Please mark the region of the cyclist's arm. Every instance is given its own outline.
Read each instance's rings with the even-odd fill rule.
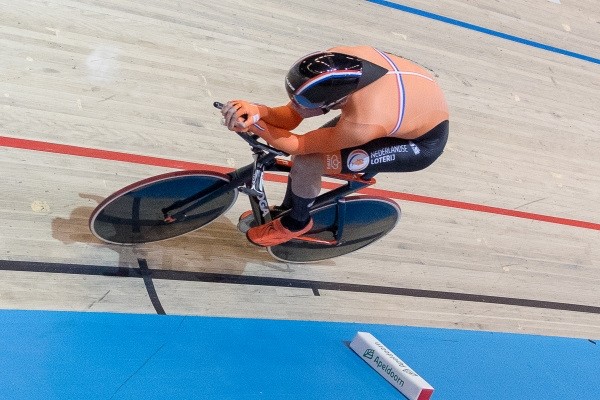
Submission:
[[[258,105],[260,114],[262,120],[271,126],[287,130],[291,130],[297,127],[305,117],[306,118],[323,114],[322,110],[319,109],[315,110],[305,110],[300,108],[294,107],[293,103],[289,102],[288,104],[276,107],[270,107],[263,105]]]
[[[275,107],[270,107],[263,105],[258,105],[261,119],[269,125],[275,127],[287,130],[295,129],[303,119],[300,115],[287,105]]]
[[[309,132],[301,136],[301,154],[322,153],[327,153],[351,147],[359,146],[377,138],[385,136],[387,132],[382,126],[373,124],[363,124],[351,122],[341,119],[334,127],[326,128],[320,128]]]
[[[274,147],[292,155],[319,153],[326,153],[360,145],[368,142],[374,139],[385,136],[386,133],[383,127],[376,125],[359,124],[341,120],[335,127],[321,128],[311,131],[303,135],[298,135],[293,133],[288,130],[265,124],[263,120],[252,126],[250,131],[256,134],[262,138],[268,143]]]

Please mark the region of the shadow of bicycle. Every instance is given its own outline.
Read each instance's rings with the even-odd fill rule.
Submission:
[[[68,218],[55,218],[52,222],[52,237],[67,245],[81,243],[100,247],[111,250],[119,255],[118,266],[129,265],[137,265],[139,259],[144,259],[151,268],[184,271],[221,272],[236,274],[242,274],[248,262],[265,263],[273,264],[275,268],[281,269],[281,264],[272,259],[265,250],[250,244],[245,237],[229,219],[222,216],[203,228],[176,238],[158,242],[128,246],[106,244],[93,236],[88,227],[88,219],[95,207],[103,198],[95,195],[80,193],[80,198],[88,200],[90,206],[77,207],[70,214]]]

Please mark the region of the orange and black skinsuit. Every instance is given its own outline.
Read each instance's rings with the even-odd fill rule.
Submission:
[[[442,92],[429,71],[411,61],[365,46],[353,47],[336,47],[329,50],[359,57],[388,69],[389,73],[351,95],[341,107],[341,114],[329,123],[318,129],[299,136],[290,132],[306,117],[315,116],[291,102],[286,105],[274,108],[259,105],[261,120],[249,129],[273,146],[293,155],[295,167],[301,171],[292,171],[293,193],[306,198],[315,197],[320,189],[320,176],[325,173],[350,172],[406,172],[420,170],[430,165],[442,152],[448,138],[448,108]]]

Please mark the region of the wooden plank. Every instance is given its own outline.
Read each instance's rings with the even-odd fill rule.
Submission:
[[[217,169],[236,168],[251,161],[247,146],[224,128],[212,102],[240,98],[275,105],[287,101],[282,80],[289,65],[305,53],[342,44],[370,44],[417,61],[433,71],[445,91],[451,111],[451,135],[445,154],[428,170],[409,174],[381,174],[375,189],[519,211],[597,224],[600,195],[600,122],[600,70],[598,64],[411,13],[364,1],[306,1],[300,6],[273,0],[238,2],[77,0],[36,1],[26,0],[0,6],[0,111],[0,136],[209,165]],[[208,228],[174,240],[126,248],[101,244],[87,229],[87,217],[102,198],[132,182],[177,168],[118,161],[91,151],[79,156],[48,152],[39,146],[30,149],[1,147],[0,259],[67,265],[90,265],[139,269],[139,259],[145,260],[151,270],[358,284],[504,297],[600,307],[597,291],[600,256],[598,230],[398,199],[404,213],[400,224],[387,238],[354,254],[315,264],[289,265],[271,259],[265,251],[249,244],[235,228],[238,216],[249,207],[244,198]],[[588,337],[600,335],[600,319],[592,313],[356,292],[292,288],[154,279],[156,293],[167,313],[373,322]],[[591,57],[599,55],[600,15],[593,0],[569,4],[493,1],[468,2],[408,0],[402,5]],[[142,278],[57,273],[12,271],[2,271],[0,307],[131,312],[155,312]],[[285,188],[281,182],[266,182],[272,199],[282,199]],[[306,121],[298,132],[314,129],[332,116]]]

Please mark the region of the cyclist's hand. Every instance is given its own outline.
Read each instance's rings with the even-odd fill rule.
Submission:
[[[246,132],[250,126],[260,120],[260,114],[258,106],[252,103],[242,100],[233,100],[228,102],[227,102],[221,110],[221,112],[225,119],[225,124],[229,130],[235,131]]]

